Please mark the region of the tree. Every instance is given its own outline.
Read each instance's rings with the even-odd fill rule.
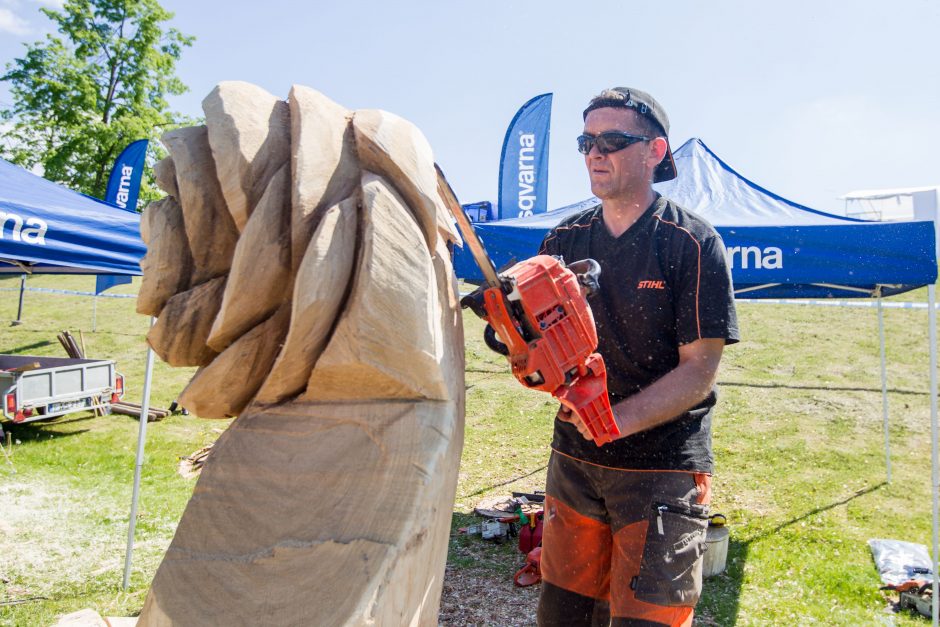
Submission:
[[[56,25],[60,36],[49,34],[44,41],[28,44],[26,55],[9,63],[0,79],[10,83],[13,105],[0,111],[0,117],[9,127],[0,139],[0,153],[4,158],[28,168],[41,164],[45,177],[100,199],[104,195],[111,166],[122,149],[132,141],[145,138],[154,140],[167,129],[192,121],[169,111],[167,96],[183,94],[188,88],[174,75],[183,48],[192,45],[193,38],[163,24],[174,16],[153,0],[65,0],[62,10],[41,9]],[[142,201],[158,195],[153,184],[151,168],[147,168],[139,194]],[[163,155],[156,141],[150,141],[149,164]]]

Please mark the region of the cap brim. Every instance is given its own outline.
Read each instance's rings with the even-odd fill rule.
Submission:
[[[653,182],[656,183],[671,180],[677,177],[677,172],[675,163],[671,149],[667,143],[667,152],[663,159],[654,171],[654,175]]]

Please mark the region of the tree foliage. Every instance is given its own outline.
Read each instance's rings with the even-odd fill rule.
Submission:
[[[169,111],[167,96],[183,94],[188,88],[174,75],[183,48],[190,46],[194,39],[164,25],[173,15],[162,8],[157,0],[65,0],[62,10],[40,9],[56,24],[58,35],[50,34],[43,40],[26,46],[26,55],[9,63],[0,79],[10,83],[13,105],[0,111],[0,116],[8,127],[0,139],[0,155],[28,169],[40,163],[45,177],[100,199],[104,195],[111,166],[122,149],[134,140],[150,138],[149,164],[162,155],[155,139],[167,129],[191,121]],[[141,187],[140,201],[156,196],[151,169],[147,168]]]

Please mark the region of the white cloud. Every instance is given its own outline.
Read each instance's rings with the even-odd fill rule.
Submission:
[[[26,21],[14,14],[12,10],[0,7],[0,32],[6,32],[14,35],[21,36],[29,34],[32,30]]]
[[[20,37],[37,34],[41,29],[36,29],[34,17],[45,23],[45,18],[36,7],[44,7],[62,11],[64,0],[0,0],[0,33],[8,33]],[[21,16],[30,16],[29,20]]]

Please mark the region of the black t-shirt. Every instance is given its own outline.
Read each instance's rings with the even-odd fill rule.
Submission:
[[[598,351],[606,362],[610,399],[612,405],[648,386],[678,365],[678,347],[702,338],[723,338],[728,345],[739,340],[731,277],[722,240],[713,227],[702,218],[659,196],[634,224],[617,239],[610,234],[602,220],[602,205],[589,209],[560,223],[544,238],[539,254],[560,255],[567,264],[589,257],[601,264],[600,291],[589,298],[599,337]],[[686,413],[658,427],[598,447],[593,441],[585,440],[571,424],[556,420],[553,448],[577,459],[616,468],[713,472],[711,433],[711,409],[717,400],[714,388],[708,397]]]

